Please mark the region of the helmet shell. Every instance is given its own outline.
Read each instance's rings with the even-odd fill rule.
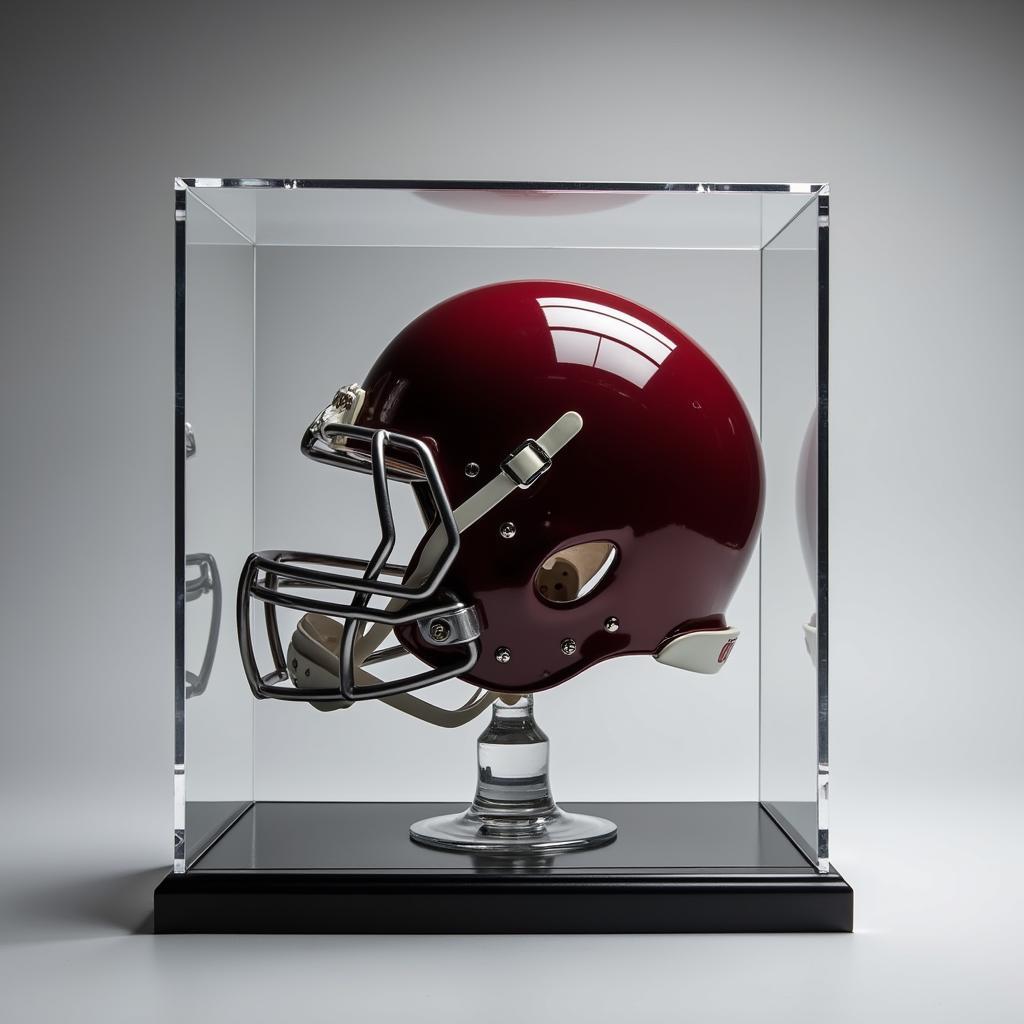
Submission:
[[[389,344],[368,373],[359,424],[415,436],[431,447],[451,505],[457,507],[500,471],[501,463],[528,438],[537,438],[569,409],[581,415],[584,427],[554,458],[550,469],[527,489],[518,489],[462,533],[461,547],[443,585],[478,607],[483,653],[466,681],[498,691],[531,692],[561,683],[591,664],[621,654],[653,654],[668,637],[690,630],[725,626],[725,611],[751,556],[763,508],[763,462],[759,442],[744,403],[721,369],[688,335],[653,312],[625,298],[581,284],[550,281],[517,281],[489,285],[449,298],[418,317]],[[534,586],[538,567],[562,548],[594,541],[610,542],[616,549],[615,561],[591,593],[574,603],[553,603]],[[430,664],[436,653],[411,626],[398,631],[404,645]],[[498,661],[497,648],[507,648],[510,658]],[[615,632],[604,627],[612,617],[619,622]]]

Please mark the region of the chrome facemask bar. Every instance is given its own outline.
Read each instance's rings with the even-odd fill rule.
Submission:
[[[457,555],[460,541],[458,528],[432,454],[425,444],[413,437],[326,419],[331,406],[307,430],[302,442],[302,451],[313,460],[372,474],[382,539],[369,560],[301,552],[270,550],[250,554],[240,576],[236,610],[241,659],[251,690],[258,699],[271,698],[318,703],[365,700],[393,696],[450,679],[472,670],[481,649],[477,637],[469,637],[462,643],[437,647],[448,655],[439,667],[396,681],[356,685],[359,669],[405,654],[404,648],[394,647],[369,654],[356,665],[356,646],[366,621],[392,627],[409,623],[425,624],[464,612],[467,606],[439,585]],[[279,684],[289,677],[277,619],[278,607],[344,619],[339,656],[338,688],[298,688]],[[388,478],[415,482],[428,491],[437,520],[420,555],[433,546],[431,567],[425,572],[386,562],[397,540],[388,486]],[[263,603],[273,671],[261,673],[252,644],[250,607],[253,598]],[[289,592],[295,590],[345,590],[353,594],[350,601],[326,600]],[[372,596],[391,597],[388,607],[379,610],[368,606]],[[407,579],[407,583],[381,581],[381,575]],[[389,462],[405,468],[389,469]]]

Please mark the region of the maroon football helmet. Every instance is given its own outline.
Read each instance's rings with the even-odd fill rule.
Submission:
[[[554,281],[516,281],[477,288],[442,302],[413,321],[388,345],[361,384],[343,388],[307,429],[300,446],[310,459],[373,475],[383,541],[370,559],[270,550],[250,555],[239,581],[238,622],[243,663],[254,693],[335,708],[365,698],[389,698],[455,676],[493,694],[534,692],[564,682],[598,661],[624,654],[650,654],[663,663],[707,673],[724,664],[737,636],[724,615],[752,553],[762,513],[763,465],[758,439],[744,404],[720,367],[683,331],[637,303],[595,288]],[[387,488],[392,481],[411,483],[426,521],[426,532],[408,566],[387,563],[395,539]],[[250,635],[250,599],[264,602],[274,669],[263,675],[257,667]],[[372,666],[402,654],[414,654],[428,669],[396,681],[381,681]],[[304,611],[286,656],[278,632],[276,606]],[[399,644],[380,649],[392,630]]]

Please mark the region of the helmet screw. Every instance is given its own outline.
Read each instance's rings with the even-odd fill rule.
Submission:
[[[438,643],[442,643],[448,640],[451,634],[451,629],[448,623],[441,619],[437,619],[430,624],[429,631],[431,639]]]
[[[500,525],[499,532],[500,536],[504,539],[511,539],[515,537],[516,533],[516,527],[514,523],[510,522],[505,522]]]
[[[511,658],[511,651],[506,647],[498,647],[495,651],[494,657],[497,662],[501,664],[506,664],[510,662]]]
[[[340,389],[336,394],[334,398],[333,405],[340,410],[346,411],[352,408],[354,400],[350,389]]]
[[[480,465],[474,462],[470,462],[466,464],[464,472],[466,477],[471,478],[475,478],[480,473]]]
[[[576,641],[572,638],[568,637],[561,642],[561,650],[564,655],[568,656],[573,654],[577,649]]]
[[[605,619],[604,626],[605,631],[612,633],[616,632],[619,628],[620,624],[618,618],[612,616]]]

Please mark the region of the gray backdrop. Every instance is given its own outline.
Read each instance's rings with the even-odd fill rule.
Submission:
[[[1020,17],[1013,5],[990,3],[458,3],[32,4],[5,15],[1,59],[4,161],[0,549],[5,587],[2,628],[8,667],[3,713],[2,982],[9,1020],[88,1019],[371,1019],[506,1019],[512,1012],[492,992],[528,978],[536,1018],[663,1019],[668,1012],[711,1020],[1010,1019],[1021,1010],[1014,946],[1021,897],[1004,887],[1021,848],[1021,516],[1019,271],[1023,230]],[[132,936],[168,857],[171,805],[172,238],[169,195],[173,174],[542,179],[825,180],[832,182],[832,816],[834,857],[859,894],[856,936],[477,939],[208,938]]]

